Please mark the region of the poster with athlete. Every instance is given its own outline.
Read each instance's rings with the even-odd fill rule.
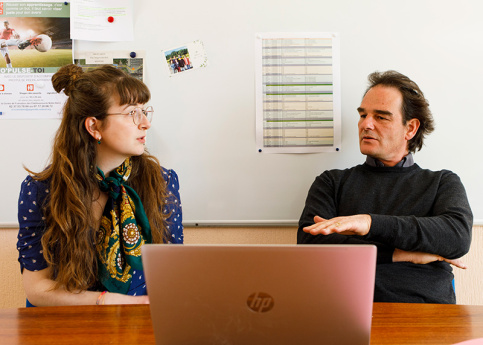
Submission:
[[[70,37],[70,12],[69,3],[63,2],[0,2],[0,50],[1,54],[0,63],[0,119],[7,119],[44,118],[59,117],[61,108],[65,100],[65,96],[55,93],[50,82],[52,75],[62,66],[73,62],[72,41]]]

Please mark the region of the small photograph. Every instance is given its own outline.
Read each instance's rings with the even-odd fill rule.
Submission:
[[[190,56],[189,51],[187,46],[177,48],[164,52],[167,64],[171,74],[180,73],[189,70],[193,68],[192,62],[190,60]]]
[[[201,69],[207,67],[208,61],[203,42],[198,40],[183,44],[180,44],[175,48],[163,50],[164,57],[166,62],[166,71],[168,76],[171,77],[187,74],[182,72]]]
[[[70,38],[70,18],[31,17],[0,17],[0,51],[2,55],[0,62],[0,67],[14,68],[19,67],[59,67],[72,62],[72,41]]]

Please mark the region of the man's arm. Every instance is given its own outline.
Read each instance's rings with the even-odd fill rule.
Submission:
[[[425,217],[380,215],[376,214],[339,217],[327,217],[312,225],[303,227],[302,231],[315,235],[321,236],[335,234],[344,236],[349,234],[358,236],[363,239],[382,243],[386,245],[406,251],[434,254],[447,259],[457,259],[468,252],[471,240],[472,215],[463,185],[457,175],[447,171],[442,177],[436,198],[432,206],[433,214]]]
[[[371,215],[372,221],[371,229],[366,237],[376,240],[389,241],[397,248],[408,251],[424,252],[439,255],[448,259],[460,258],[468,252],[471,242],[471,237],[473,217],[464,187],[456,174],[446,171],[442,176],[436,197],[432,206],[432,215],[425,217],[417,217],[413,216],[395,217],[380,215]]]
[[[348,233],[343,234],[333,233],[329,235],[315,234],[311,234],[303,230],[308,226],[314,225],[314,216],[322,216],[328,219],[336,217],[338,212],[337,207],[338,191],[336,187],[338,182],[334,181],[334,177],[326,171],[316,178],[309,191],[306,201],[305,207],[300,218],[297,239],[297,244],[364,244],[362,245],[372,244],[377,246],[377,263],[387,263],[392,262],[392,257],[394,248],[390,247],[378,242],[368,240],[359,236],[348,236]]]
[[[413,252],[405,251],[395,248],[393,256],[393,262],[410,262],[416,264],[425,264],[437,261],[443,261],[462,269],[466,269],[467,267],[463,260],[459,259],[447,259],[441,256],[435,254],[431,254],[422,252]]]

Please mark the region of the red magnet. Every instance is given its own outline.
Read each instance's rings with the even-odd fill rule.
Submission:
[[[109,16],[107,20],[108,20],[109,24],[110,23],[114,22],[114,17],[110,16]]]

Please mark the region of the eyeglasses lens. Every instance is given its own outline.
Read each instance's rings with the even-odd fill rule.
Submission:
[[[145,109],[137,108],[134,109],[133,119],[134,119],[135,124],[140,124],[142,121],[144,115],[151,123],[152,119],[153,113],[154,112],[152,107],[150,106]]]

